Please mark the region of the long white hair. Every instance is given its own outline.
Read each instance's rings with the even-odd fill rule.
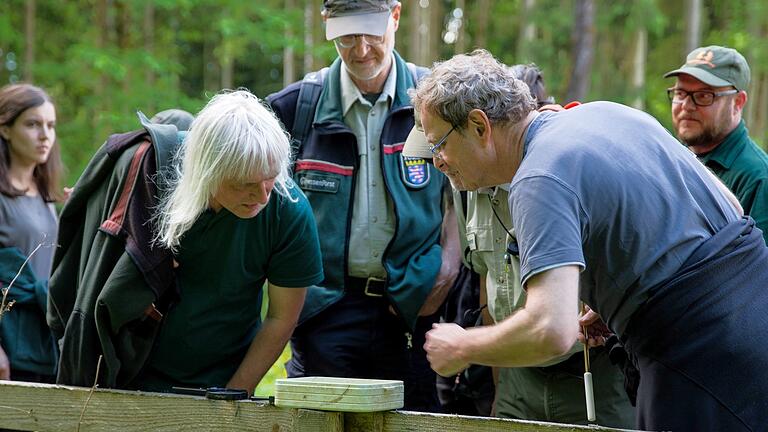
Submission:
[[[268,178],[276,175],[275,190],[280,194],[290,198],[289,188],[294,186],[290,178],[291,147],[286,133],[275,116],[257,97],[246,90],[223,92],[213,97],[193,121],[188,134],[175,157],[175,169],[166,182],[168,186],[154,217],[156,228],[154,242],[175,252],[183,235],[209,206],[210,200],[224,180],[249,182],[256,173]]]

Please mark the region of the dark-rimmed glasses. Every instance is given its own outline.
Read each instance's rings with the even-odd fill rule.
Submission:
[[[440,148],[445,145],[447,139],[451,133],[455,130],[456,126],[457,125],[453,125],[451,129],[439,140],[433,145],[429,144],[428,143],[428,147],[430,151],[433,155],[438,156],[438,155],[441,150]]]
[[[353,34],[349,35],[346,35],[335,38],[334,41],[339,47],[347,49],[355,47],[359,43],[360,40],[364,41],[367,45],[372,46],[378,46],[383,44],[385,40],[385,35],[378,36],[367,34]]]
[[[691,96],[693,103],[697,106],[703,107],[712,105],[717,97],[739,93],[738,89],[733,89],[717,92],[707,90],[691,91],[690,92],[679,88],[667,88],[667,94],[670,102],[674,104],[682,104],[688,96]]]

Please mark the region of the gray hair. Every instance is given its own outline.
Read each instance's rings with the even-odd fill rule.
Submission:
[[[176,168],[168,182],[168,190],[155,215],[157,226],[155,242],[176,252],[183,234],[190,229],[201,213],[207,209],[210,201],[224,180],[251,181],[255,174],[270,178],[276,176],[275,191],[290,198],[289,189],[295,186],[290,179],[291,146],[286,133],[273,113],[255,96],[246,90],[226,91],[213,97],[193,121],[189,133],[175,158]]]
[[[481,109],[492,122],[505,123],[516,123],[522,120],[528,113],[537,107],[527,85],[522,81],[516,78],[509,68],[498,61],[486,50],[478,49],[469,54],[457,55],[447,61],[435,63],[430,75],[421,80],[416,89],[408,91],[417,114],[423,109],[438,116],[458,129],[462,130],[472,109]]]

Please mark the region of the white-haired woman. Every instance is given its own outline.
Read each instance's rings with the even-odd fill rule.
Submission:
[[[290,179],[289,170],[291,148],[286,134],[272,113],[252,94],[243,90],[219,94],[197,115],[177,156],[177,169],[155,218],[155,243],[173,251],[177,284],[181,294],[181,301],[167,313],[149,359],[133,386],[144,390],[169,391],[172,386],[222,386],[252,390],[281,353],[294,328],[303,304],[306,286],[320,282],[323,277],[316,227],[308,201]],[[262,288],[266,279],[268,288],[268,311],[265,321],[261,322]]]

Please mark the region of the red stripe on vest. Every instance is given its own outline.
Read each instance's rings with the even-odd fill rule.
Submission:
[[[309,161],[306,160],[302,161],[297,161],[295,165],[295,172],[306,170],[314,170],[333,173],[347,176],[351,176],[353,173],[353,169],[344,167],[329,163],[325,163],[320,161]]]
[[[389,145],[385,145],[383,146],[383,150],[384,154],[393,154],[398,152],[402,152],[402,151],[404,147],[404,143],[400,143],[402,144]]]

